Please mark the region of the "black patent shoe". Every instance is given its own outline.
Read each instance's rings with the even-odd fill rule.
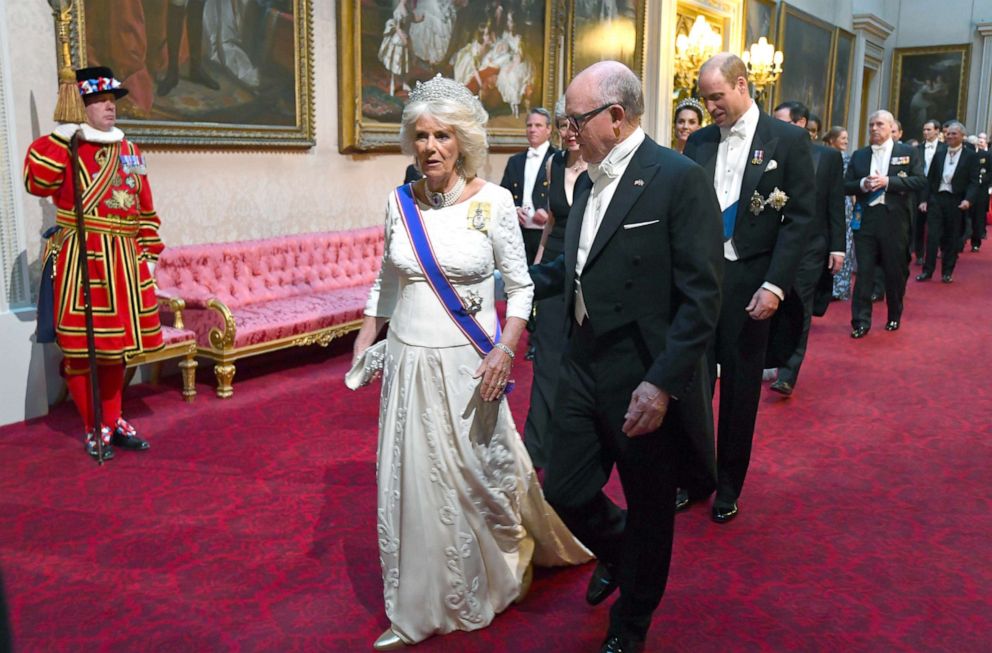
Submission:
[[[675,504],[675,511],[681,511],[689,507],[691,502],[688,490],[683,488],[677,488]]]
[[[600,653],[643,653],[645,650],[645,644],[642,640],[640,642],[625,638],[620,635],[609,635],[603,644]]]
[[[886,331],[897,331],[900,327],[900,322],[897,320],[891,320],[886,323],[885,328]]]
[[[943,283],[948,284],[953,282],[953,278],[951,274],[943,274],[941,280]]]
[[[851,333],[851,337],[855,339],[859,339],[865,337],[868,333],[870,331],[870,327],[864,326],[857,326],[852,329]]]
[[[590,605],[594,606],[603,602],[618,586],[618,581],[610,570],[601,560],[597,565],[588,584],[586,596],[586,602]]]
[[[770,385],[770,390],[771,390],[787,397],[792,395],[795,387],[787,381],[779,379]]]
[[[102,460],[107,461],[114,458],[114,453],[111,444],[111,434],[107,427],[101,428],[103,444],[102,449]],[[100,452],[95,435],[92,431],[86,437],[84,444],[85,450],[88,455],[94,459],[100,459]]]
[[[135,428],[122,418],[118,418],[112,438],[112,444],[129,450],[140,451],[148,450],[150,447],[149,443],[138,436]]]
[[[712,509],[712,518],[714,522],[723,524],[730,521],[736,517],[739,511],[737,503],[735,501],[730,507],[714,505]]]

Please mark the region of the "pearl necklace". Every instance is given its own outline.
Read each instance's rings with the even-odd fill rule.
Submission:
[[[434,192],[427,188],[425,183],[425,192],[430,205],[435,209],[439,209],[454,205],[456,201],[462,193],[466,185],[466,178],[459,174],[458,179],[452,189],[447,192]]]

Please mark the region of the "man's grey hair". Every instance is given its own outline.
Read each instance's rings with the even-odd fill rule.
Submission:
[[[962,134],[967,135],[967,130],[963,124],[959,121],[955,120],[949,120],[944,124],[944,128],[949,129],[954,129],[959,130]]]
[[[552,117],[549,111],[542,107],[534,107],[528,112],[528,116],[535,114],[539,115],[545,118],[547,124],[549,127],[552,123]]]
[[[892,113],[887,110],[879,109],[870,114],[869,119],[869,123],[875,119],[880,117],[888,121],[891,126],[895,128],[895,119]]]

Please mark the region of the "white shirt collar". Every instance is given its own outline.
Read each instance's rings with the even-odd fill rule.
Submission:
[[[963,144],[955,148],[948,147],[948,153],[951,154],[958,154],[963,148]]]
[[[873,152],[884,152],[891,151],[893,146],[893,142],[891,138],[878,145],[872,145],[870,146]]]
[[[643,142],[645,138],[645,134],[642,128],[638,126],[626,139],[617,143],[599,164],[588,164],[588,172],[594,184],[604,175],[611,179],[618,177],[626,167],[627,162],[634,152]]]
[[[527,151],[529,157],[531,153],[535,153],[539,157],[543,158],[547,151],[550,146],[550,141],[546,141],[534,149],[534,147],[529,147]]]

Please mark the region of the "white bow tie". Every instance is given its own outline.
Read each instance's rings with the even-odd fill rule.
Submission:
[[[874,153],[881,153],[885,151],[885,145],[871,145],[871,148]]]
[[[725,139],[732,138],[738,138],[743,140],[747,134],[746,125],[742,122],[738,122],[727,131],[726,134]]]
[[[531,148],[529,148],[527,154],[527,158],[529,158],[538,157],[540,154],[538,150]]]
[[[611,179],[618,177],[617,171],[612,163],[605,161],[597,164],[588,164],[587,171],[594,184],[604,177]]]

